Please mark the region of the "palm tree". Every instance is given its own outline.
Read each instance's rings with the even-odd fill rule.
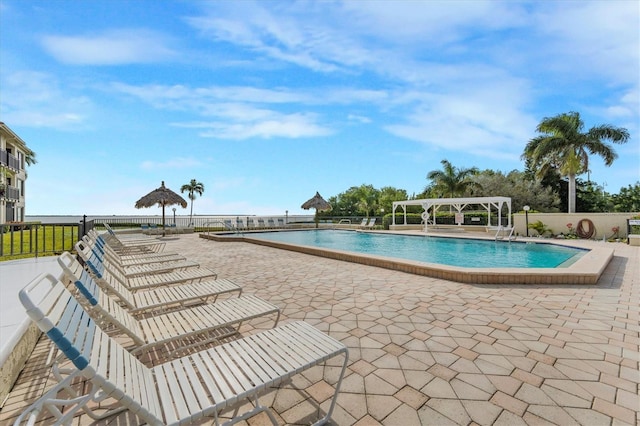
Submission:
[[[27,151],[25,153],[25,161],[27,164],[28,165],[33,165],[37,163],[36,154],[35,152],[29,149],[27,149]]]
[[[576,176],[585,172],[589,169],[589,154],[597,154],[603,158],[606,166],[610,166],[617,157],[613,148],[605,140],[620,144],[628,142],[629,132],[624,128],[620,128],[609,125],[596,126],[583,133],[584,124],[578,112],[570,112],[551,117],[545,117],[537,126],[536,131],[542,134],[533,138],[527,143],[521,158],[525,160],[529,160],[538,177],[544,176],[551,168],[559,171],[562,176],[568,177],[568,213],[575,213],[576,191]]]
[[[193,203],[196,197],[196,194],[201,196],[205,189],[203,184],[195,179],[191,179],[191,181],[187,184],[182,185],[181,190],[180,188],[181,193],[188,192],[188,197],[191,201],[190,226],[194,225],[192,221],[193,211]]]
[[[468,178],[478,173],[477,167],[456,169],[448,160],[444,159],[440,161],[443,166],[443,170],[436,170],[430,171],[426,178],[434,182],[435,187],[440,189],[452,198],[458,194],[463,195],[468,188],[477,184]]]

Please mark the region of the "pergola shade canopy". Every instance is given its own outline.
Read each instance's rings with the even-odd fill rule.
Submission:
[[[450,206],[460,213],[469,205],[479,205],[486,209],[490,219],[492,207],[497,210],[498,224],[502,224],[502,211],[505,205],[508,207],[508,223],[507,227],[511,228],[511,197],[496,196],[498,197],[477,197],[455,198],[437,198],[397,201],[393,203],[392,219],[392,223],[395,224],[395,217],[397,208],[402,207],[404,216],[404,224],[407,225],[406,210],[406,206],[422,206],[424,211],[422,216],[424,220],[425,232],[429,231],[428,230],[429,221],[432,220],[435,225],[436,214],[439,209],[444,206]],[[458,223],[459,227],[462,224]]]

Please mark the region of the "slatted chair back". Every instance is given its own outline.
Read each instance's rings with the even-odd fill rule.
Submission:
[[[89,246],[83,241],[79,241],[73,246],[76,248],[76,252],[86,261],[90,261],[100,272],[100,274],[104,274],[105,265],[107,266],[112,270],[116,270],[124,277],[126,277],[123,267],[117,262],[109,260],[105,255],[104,251],[95,246],[93,247]]]
[[[42,274],[20,291],[19,298],[26,310],[28,315],[84,377],[90,380],[95,386],[89,392],[94,400],[100,400],[107,396],[117,399],[121,405],[135,413],[150,424],[157,425],[164,424],[162,410],[152,370],[146,366],[97,326],[95,321],[54,276]],[[33,301],[30,293],[37,286],[47,281],[52,283],[57,297],[50,297],[39,303]],[[84,407],[85,402],[70,413]],[[107,412],[102,418],[114,413]]]
[[[93,276],[97,279],[103,279],[113,285],[116,281],[126,288],[131,291],[131,289],[128,284],[127,278],[120,270],[113,268],[106,268],[103,262],[98,257],[93,254],[89,256],[79,250],[78,253]]]
[[[100,254],[103,258],[106,257],[112,259],[120,259],[121,255],[116,252],[105,242],[103,238],[99,237],[97,239],[93,240],[86,235],[83,236],[81,241],[88,246],[91,250],[96,252]]]
[[[76,288],[78,292],[70,292],[78,301],[102,327],[114,327],[121,333],[126,335],[133,340],[136,346],[140,346],[146,343],[143,338],[145,334],[139,324],[138,320],[125,309],[113,298],[102,292],[100,288],[90,276],[86,274],[83,280],[77,280],[72,283]]]
[[[134,295],[126,287],[116,280],[94,279],[94,280],[106,293],[111,294],[118,298],[119,302],[129,309],[136,309],[136,306],[130,301],[134,300]],[[89,277],[89,272],[83,268],[81,264],[68,252],[65,252],[58,257],[58,263],[67,277],[72,282],[79,278],[81,281],[86,282],[86,277]]]

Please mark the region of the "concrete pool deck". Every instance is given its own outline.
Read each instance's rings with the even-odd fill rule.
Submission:
[[[245,291],[267,299],[282,308],[284,322],[301,318],[345,343],[350,349],[349,365],[332,422],[338,425],[462,425],[477,424],[636,425],[639,419],[640,350],[640,248],[617,243],[578,241],[574,244],[587,248],[613,248],[614,255],[595,285],[517,285],[467,284],[240,242],[220,242],[205,240],[193,234],[168,237],[166,251],[178,252],[242,286]],[[305,424],[327,406],[332,384],[322,380],[323,370],[313,370],[292,380],[297,389],[285,388],[263,396],[282,424]],[[0,424],[7,424],[53,383],[43,362],[47,355],[48,341],[42,338],[0,413]],[[122,413],[108,424],[134,425],[140,423],[131,413]],[[268,423],[263,413],[244,424],[259,425]],[[73,424],[89,424],[93,421],[80,415]],[[242,333],[251,333],[262,324],[244,328]],[[332,368],[324,370],[331,383]]]

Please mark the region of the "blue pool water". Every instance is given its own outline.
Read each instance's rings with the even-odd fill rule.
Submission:
[[[332,230],[311,230],[307,231],[291,231],[252,233],[248,237],[294,244],[360,253],[454,266],[480,268],[546,268],[565,267],[571,264],[587,251],[585,250],[550,244],[545,244],[457,238],[387,234]]]

